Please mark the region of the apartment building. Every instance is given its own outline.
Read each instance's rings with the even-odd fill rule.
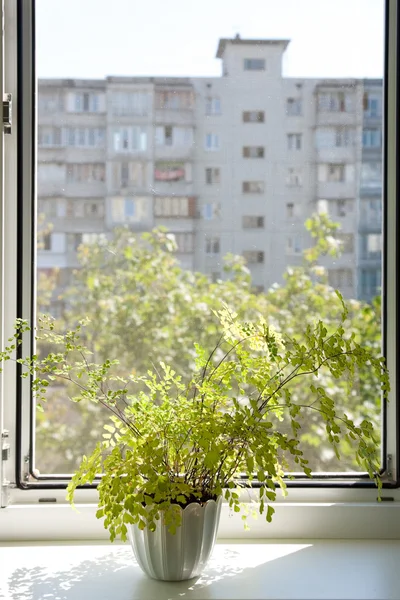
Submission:
[[[46,232],[38,252],[38,269],[44,272],[58,267],[60,284],[66,284],[71,269],[77,266],[76,251],[80,244],[110,234],[117,225],[127,225],[140,233],[162,224],[176,235],[178,258],[185,268],[203,271],[215,280],[223,276],[223,256],[229,252],[245,256],[255,289],[266,290],[275,282],[281,283],[285,267],[302,263],[302,250],[310,243],[303,221],[315,210],[326,210],[341,226],[342,256],[325,260],[331,284],[348,296],[370,300],[380,289],[381,180],[381,81],[358,80],[327,80],[283,78],[282,59],[289,40],[246,40],[239,37],[220,40],[216,55],[222,62],[221,78],[109,77],[104,80],[44,80],[39,82],[38,123],[38,210],[53,227]]]

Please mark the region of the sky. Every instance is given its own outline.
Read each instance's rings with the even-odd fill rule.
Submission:
[[[238,32],[242,38],[283,38],[291,40],[284,59],[284,76],[301,77],[382,77],[384,45],[384,0],[47,0],[36,0],[37,43],[37,71],[39,77],[103,78],[109,75],[126,75],[217,76],[221,74],[221,60],[214,59],[219,37],[232,37]]]

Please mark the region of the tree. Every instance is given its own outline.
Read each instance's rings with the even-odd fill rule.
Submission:
[[[306,325],[322,318],[333,327],[337,326],[341,307],[334,290],[328,285],[326,271],[319,263],[324,255],[335,255],[340,250],[334,236],[337,226],[324,215],[317,215],[305,224],[315,242],[305,253],[302,267],[288,268],[283,285],[276,285],[262,295],[252,292],[249,272],[242,258],[229,255],[225,258],[225,279],[213,283],[206,275],[183,270],[175,259],[175,239],[164,230],[156,230],[139,237],[127,229],[115,230],[112,240],[83,246],[79,250],[80,268],[75,272],[73,284],[64,294],[66,305],[70,307],[65,316],[65,328],[87,316],[91,321],[85,329],[85,342],[95,354],[97,360],[119,358],[121,372],[145,373],[161,361],[172,365],[178,373],[189,378],[194,368],[194,342],[212,349],[218,340],[217,320],[214,313],[226,304],[243,319],[250,320],[261,313],[279,329],[288,331],[300,339],[304,336]],[[75,468],[82,454],[89,452],[102,432],[103,415],[97,406],[75,406],[68,401],[68,388],[58,388],[38,419],[37,436],[37,465],[42,471],[69,472]],[[363,416],[372,420],[379,426],[380,393],[379,384],[368,371],[357,375],[355,387],[347,394],[347,382],[331,383],[332,393],[343,402],[349,417],[357,420]],[[320,443],[322,420],[312,417],[303,424],[302,437],[312,468],[318,470],[349,470],[355,468],[350,459],[338,465],[329,448]],[[363,343],[380,347],[380,318],[378,302],[370,306],[351,299],[347,328],[355,333]],[[294,391],[303,402],[309,398],[309,389],[302,384]],[[343,443],[342,454],[348,456],[348,448]]]

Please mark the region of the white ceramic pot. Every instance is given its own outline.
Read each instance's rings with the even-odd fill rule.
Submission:
[[[209,500],[204,505],[194,502],[182,509],[182,523],[175,534],[169,533],[162,517],[156,521],[156,530],[152,533],[146,528],[142,531],[135,525],[130,525],[128,529],[129,537],[134,553],[139,565],[146,574],[154,579],[166,581],[181,581],[197,577],[204,568],[210,556],[214,546],[219,523],[222,501],[222,497],[218,497],[217,501]]]

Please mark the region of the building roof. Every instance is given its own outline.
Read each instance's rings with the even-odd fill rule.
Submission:
[[[286,39],[243,39],[238,36],[234,38],[220,38],[218,46],[216,56],[218,58],[222,58],[227,44],[242,45],[279,45],[283,46],[284,51],[290,42],[290,40]]]

